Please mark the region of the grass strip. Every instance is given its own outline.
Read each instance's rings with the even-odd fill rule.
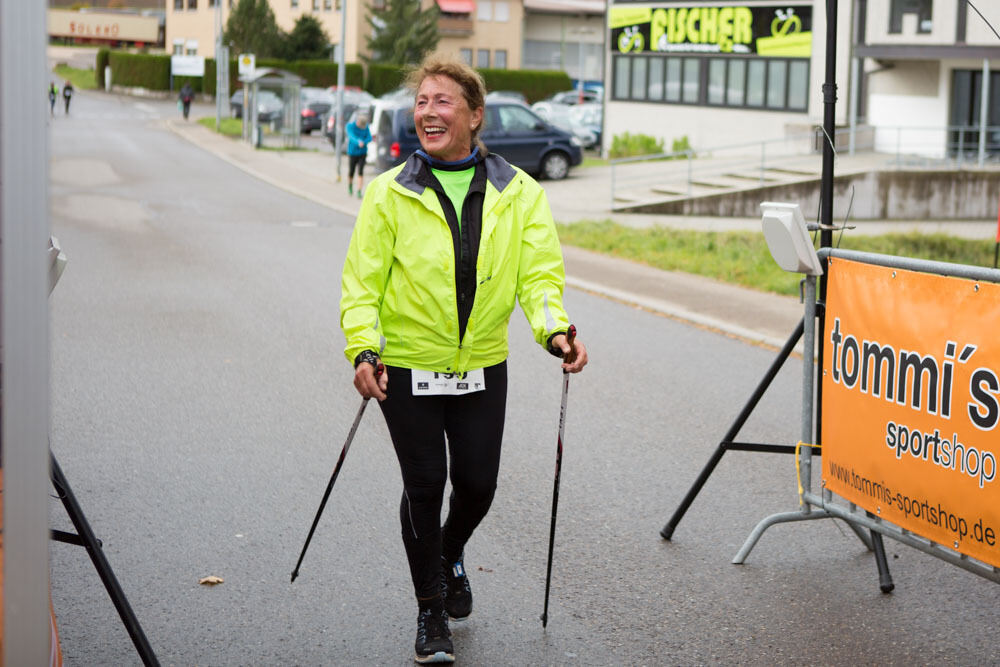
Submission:
[[[97,88],[95,73],[93,69],[82,69],[74,68],[64,64],[59,64],[53,70],[54,74],[63,81],[68,80],[72,83],[73,87],[78,90],[91,90]],[[57,81],[56,85],[61,90],[63,82]]]
[[[242,120],[238,118],[222,118],[219,127],[219,133],[229,137],[242,137]],[[213,131],[216,131],[216,117],[202,117],[196,122]]]
[[[703,232],[662,227],[638,228],[627,227],[608,221],[586,221],[557,225],[561,242],[585,249],[645,264],[659,269],[692,273],[763,291],[798,296],[800,275],[787,273],[779,268],[770,255],[761,232]],[[855,250],[980,266],[992,266],[994,243],[989,240],[970,240],[939,234],[906,233],[875,236],[851,236],[847,231],[838,247]]]

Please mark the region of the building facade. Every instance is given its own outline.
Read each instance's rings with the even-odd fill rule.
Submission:
[[[892,152],[898,146],[907,153],[936,157],[978,153],[980,137],[984,139],[984,149],[991,154],[1000,153],[1000,70],[1000,39],[993,30],[1000,31],[1000,2],[974,2],[979,11],[973,10],[965,0],[858,0],[860,19],[856,25],[853,69],[860,74],[858,105],[850,111],[862,123],[875,128],[876,149]],[[988,128],[984,134],[979,131],[982,120]]]
[[[524,3],[520,0],[421,0],[426,8],[437,4],[441,12],[438,25],[440,40],[438,50],[452,54],[477,67],[520,68],[522,57],[522,28],[524,21]],[[368,55],[365,36],[372,30],[365,19],[368,12],[368,0],[269,0],[277,24],[283,31],[290,31],[302,15],[311,14],[319,21],[336,48],[344,45],[346,62],[360,62],[361,55]],[[214,57],[217,10],[224,26],[232,10],[233,0],[166,0],[166,44],[169,51],[180,54]],[[341,36],[341,3],[347,12],[345,36]]]
[[[823,120],[822,88],[826,58],[826,0],[801,0],[779,5],[772,0],[753,0],[741,3],[664,0],[654,3],[617,0],[608,8],[608,100],[606,110],[605,146],[609,147],[613,136],[626,132],[648,134],[664,140],[665,147],[685,136],[692,147],[725,146],[804,134]],[[836,67],[839,90],[838,123],[847,122],[843,101],[848,93],[851,4],[844,1],[838,13]]]
[[[780,5],[771,0],[723,1],[661,0],[654,2],[614,0],[608,10],[608,101],[606,111],[605,148],[616,134],[642,132],[662,139],[668,148],[673,140],[686,136],[695,150],[786,138],[814,132],[824,119],[822,87],[825,78],[827,0],[794,0]],[[1000,31],[1000,1],[976,2],[978,13],[964,0],[839,0],[836,31],[837,127],[863,129],[877,149],[940,157],[966,150],[979,143],[981,117],[993,128],[985,136],[989,152],[1000,153],[1000,71],[1000,40],[989,24]]]

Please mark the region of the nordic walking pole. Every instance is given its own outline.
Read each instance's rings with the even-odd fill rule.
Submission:
[[[299,569],[331,492],[355,435],[370,398],[364,397],[349,432],[322,499],[295,567],[291,575],[291,582],[295,581],[298,575]],[[380,377],[384,371],[384,367],[380,361],[375,372],[376,378]]]
[[[556,523],[563,442],[569,378],[569,372],[563,370],[563,386],[559,421],[553,495],[548,553],[544,607],[541,619],[544,629],[547,624],[549,595],[550,589],[554,542]],[[575,348],[573,344],[577,332],[575,326],[571,324],[565,337],[570,347],[570,351],[564,358],[565,362],[572,363],[575,357]]]

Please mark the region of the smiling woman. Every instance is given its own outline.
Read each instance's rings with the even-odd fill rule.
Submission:
[[[472,591],[464,566],[464,546],[489,510],[496,489],[506,402],[508,322],[516,301],[525,313],[538,343],[562,361],[564,372],[579,372],[587,362],[586,347],[577,339],[566,339],[570,326],[562,301],[565,279],[561,250],[544,191],[531,177],[488,150],[477,138],[483,125],[485,87],[477,71],[459,61],[431,55],[407,80],[415,95],[413,119],[421,147],[406,162],[379,175],[367,189],[349,247],[342,278],[341,323],[347,342],[345,355],[355,366],[354,384],[361,396],[378,398],[399,461],[404,485],[400,509],[403,540],[419,610],[415,651],[417,663],[455,661],[448,619],[465,619],[472,611]],[[446,522],[440,522],[445,483],[450,476],[452,493]]]

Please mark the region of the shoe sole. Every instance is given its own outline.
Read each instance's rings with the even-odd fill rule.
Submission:
[[[421,664],[442,663],[454,663],[455,658],[453,653],[447,653],[443,651],[439,651],[434,654],[429,656],[425,656],[415,655],[414,661]]]

